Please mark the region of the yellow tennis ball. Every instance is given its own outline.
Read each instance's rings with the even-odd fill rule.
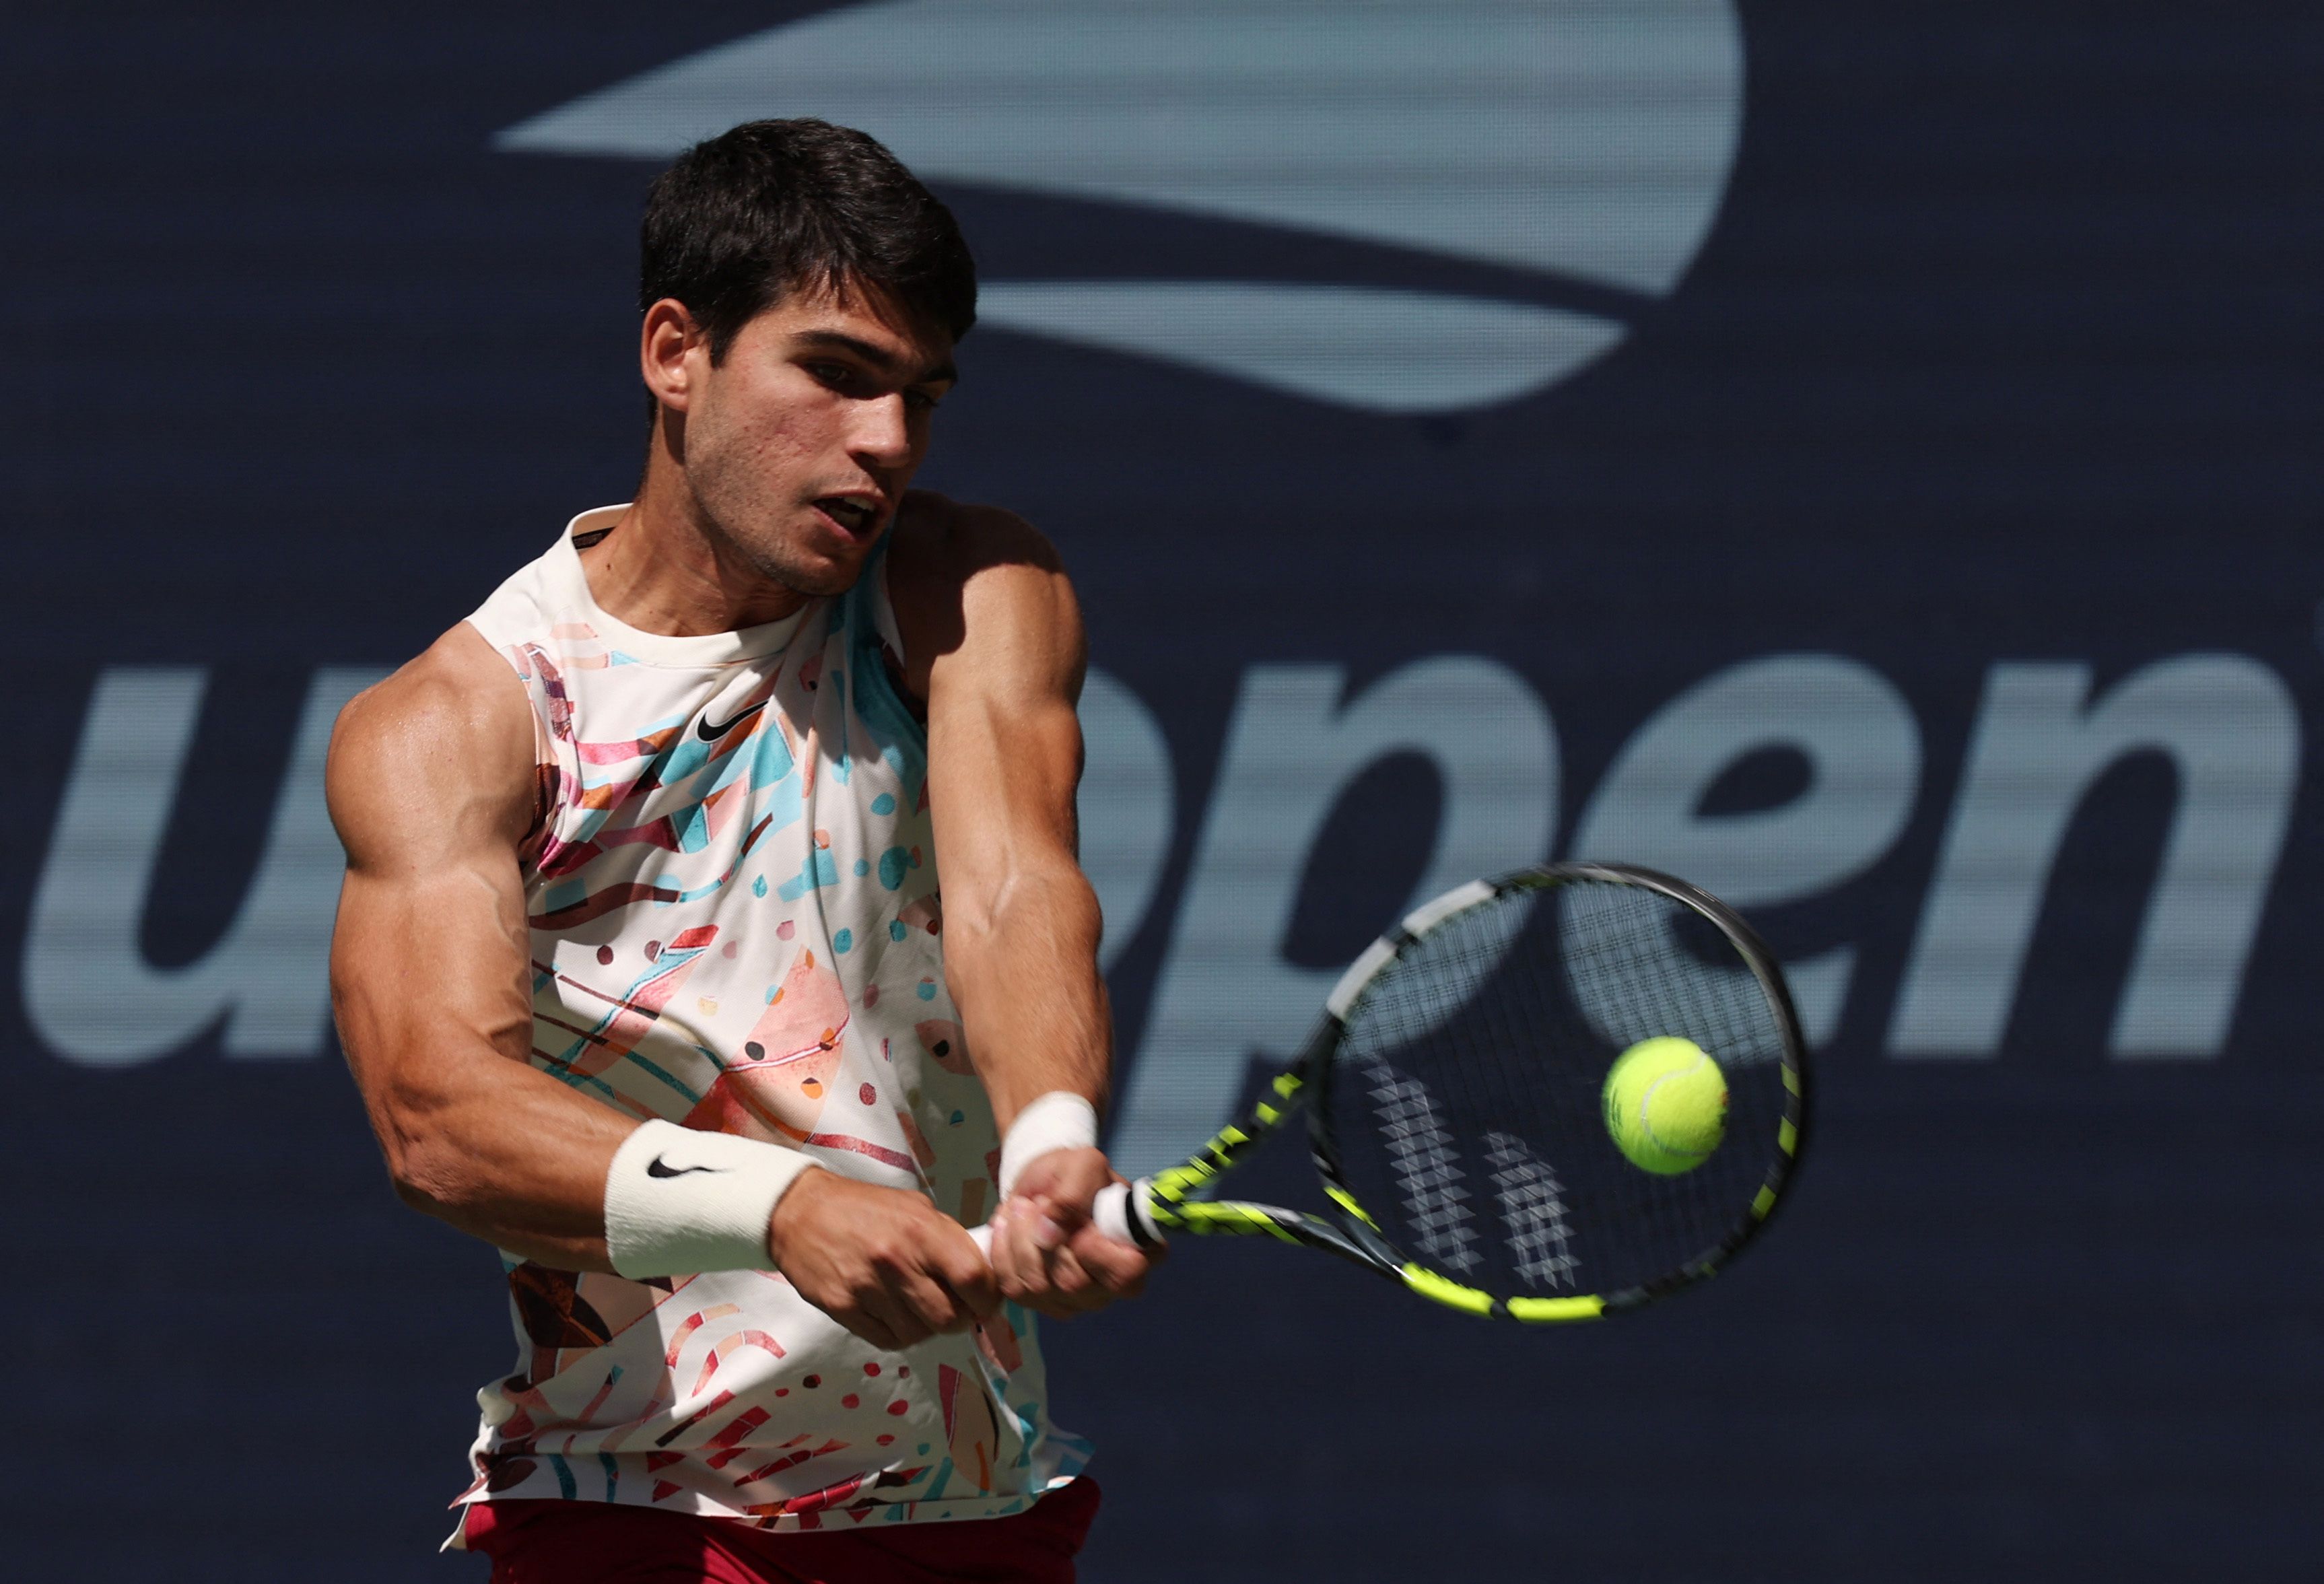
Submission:
[[[1690,1039],[1662,1036],[1634,1044],[1614,1062],[1604,1084],[1602,1099],[1606,1125],[1617,1146],[1629,1161],[1646,1172],[1667,1175],[1680,1174],[1701,1165],[1721,1143],[1729,1101],[1727,1082],[1718,1064]]]

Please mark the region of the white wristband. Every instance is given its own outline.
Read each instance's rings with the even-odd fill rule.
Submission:
[[[617,1150],[607,1176],[604,1199],[605,1239],[612,1265],[620,1275],[634,1279],[724,1270],[773,1268],[767,1239],[772,1211],[798,1176],[816,1164],[796,1150],[734,1136],[700,1131],[659,1119],[641,1124]]]
[[[1053,1091],[1040,1096],[1019,1112],[1002,1143],[998,1176],[999,1195],[1004,1201],[1009,1198],[1024,1169],[1037,1157],[1061,1148],[1096,1148],[1099,1141],[1098,1119],[1093,1103],[1085,1098],[1071,1091]]]

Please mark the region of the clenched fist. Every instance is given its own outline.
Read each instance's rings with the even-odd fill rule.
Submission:
[[[992,1270],[966,1231],[918,1193],[862,1183],[820,1168],[803,1173],[779,1201],[770,1220],[767,1245],[778,1268],[800,1294],[851,1331],[882,1349],[902,1349],[939,1332],[963,1332],[999,1309],[1001,1297]]]
[[[1109,1239],[1093,1223],[1093,1205],[1098,1192],[1119,1179],[1102,1152],[1093,1148],[1061,1148],[1038,1156],[1028,1164],[1014,1183],[1014,1193],[991,1217],[991,1266],[1002,1294],[1045,1315],[1063,1318],[1100,1309],[1120,1298],[1137,1295],[1163,1249],[1148,1251]]]

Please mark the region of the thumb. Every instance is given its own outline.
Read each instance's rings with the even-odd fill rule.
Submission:
[[[997,1275],[985,1255],[973,1237],[963,1231],[959,1236],[945,1240],[936,1261],[936,1273],[954,1294],[979,1318],[988,1317],[999,1308],[1001,1301]]]
[[[1014,1183],[1014,1195],[1044,1201],[1060,1207],[1073,1206],[1084,1216],[1096,1195],[1114,1176],[1102,1152],[1095,1147],[1066,1147],[1048,1151],[1028,1163]]]
[[[1053,1247],[1092,1220],[1095,1197],[1114,1177],[1102,1152],[1092,1147],[1066,1147],[1047,1152],[1028,1163],[1016,1182],[1012,1197],[1037,1215],[1036,1236],[1044,1247]]]

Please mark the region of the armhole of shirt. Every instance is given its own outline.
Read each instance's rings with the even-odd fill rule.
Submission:
[[[856,639],[863,658],[859,668],[871,674],[868,678],[860,677],[856,685],[859,700],[878,701],[894,718],[894,726],[924,744],[927,726],[919,710],[906,697],[885,661],[883,651],[894,653],[899,671],[904,666],[906,651],[889,592],[887,543],[883,541],[865,578],[858,585],[858,612],[871,618]]]
[[[874,577],[872,596],[872,613],[878,637],[889,646],[899,667],[906,662],[907,653],[890,594],[888,569],[889,560],[884,552],[878,557],[873,569]]]
[[[523,693],[531,732],[534,774],[534,823],[520,850],[527,868],[555,824],[554,789],[558,778],[554,742],[542,713],[538,675],[530,675],[511,651],[515,645],[497,641],[486,624],[490,604],[464,619],[507,668]]]

